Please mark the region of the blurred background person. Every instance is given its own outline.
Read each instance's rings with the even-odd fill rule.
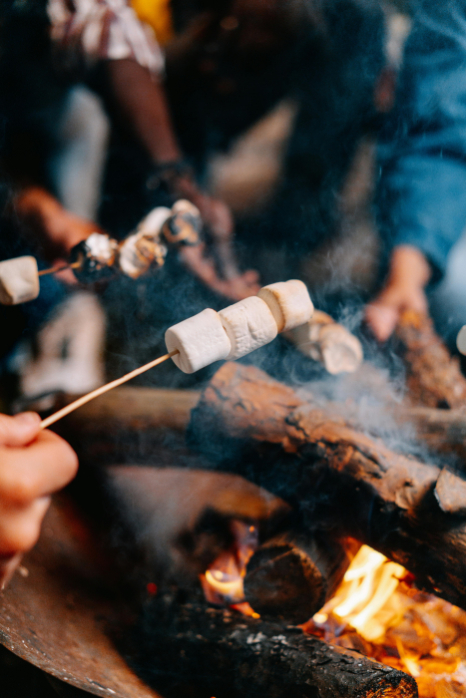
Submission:
[[[427,313],[429,306],[439,329],[452,345],[459,329],[466,321],[465,249],[464,240],[460,240],[466,224],[466,32],[466,10],[463,2],[453,0],[443,3],[423,0],[414,16],[412,30],[407,42],[394,111],[382,135],[379,153],[380,174],[377,201],[381,234],[384,242],[384,258],[388,265],[388,273],[384,288],[367,309],[366,317],[376,337],[383,342],[390,336],[402,311],[408,308]]]

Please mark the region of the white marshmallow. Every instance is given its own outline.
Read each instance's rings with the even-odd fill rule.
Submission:
[[[309,295],[306,285],[300,280],[290,280],[286,282],[278,282],[264,287],[259,291],[258,296],[267,304],[275,319],[278,328],[278,332],[287,331],[308,322],[312,316],[314,307]]]
[[[156,238],[160,233],[163,226],[166,221],[171,215],[171,210],[166,207],[157,207],[152,210],[139,224],[137,228],[137,232],[143,232],[144,235]]]
[[[328,315],[316,310],[315,318],[301,326],[295,328],[289,333],[288,337],[304,355],[322,363],[330,374],[334,375],[345,372],[352,373],[359,368],[363,360],[363,350],[360,341],[343,326],[334,322]]]
[[[231,344],[218,313],[212,309],[206,309],[196,315],[177,324],[168,329],[165,334],[165,341],[168,351],[171,352],[177,349],[180,353],[172,357],[175,364],[185,373],[193,373],[217,361],[226,359],[231,351]]]
[[[121,271],[128,276],[134,279],[136,279],[148,270],[151,262],[139,254],[137,244],[141,237],[141,233],[135,233],[127,238],[120,244],[118,261]]]
[[[85,244],[86,249],[89,255],[102,265],[113,265],[118,246],[118,243],[106,234],[97,233],[93,233],[86,239]]]
[[[240,358],[272,341],[278,334],[277,324],[271,311],[268,306],[261,298],[254,296],[245,299],[218,312],[222,323],[231,343],[231,351],[227,358],[233,360]]]
[[[457,336],[456,344],[458,349],[461,354],[466,355],[466,325],[464,325],[460,330]]]
[[[33,300],[38,297],[40,289],[39,282],[37,262],[35,258],[31,256],[20,257],[0,262],[0,303],[7,305],[14,305]]]
[[[363,353],[362,346],[359,340],[341,325],[336,323],[333,325],[328,325],[322,328],[320,335],[321,349],[323,362],[326,369],[330,374],[335,375],[342,373],[353,373],[359,368],[363,360]]]

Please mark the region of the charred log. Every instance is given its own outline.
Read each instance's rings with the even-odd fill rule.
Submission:
[[[417,687],[413,678],[401,672],[373,661],[353,651],[330,646],[298,629],[239,615],[230,611],[206,606],[196,601],[181,603],[168,594],[156,598],[146,607],[134,638],[135,651],[129,661],[135,664],[145,680],[168,698],[190,695],[196,698],[246,698],[266,695],[272,698],[285,698],[291,694],[297,698],[386,698],[398,696],[408,698],[417,696]]]
[[[296,533],[291,530],[270,539],[255,552],[248,564],[244,585],[245,596],[252,608],[263,616],[271,616],[288,622],[303,623],[315,614],[333,594],[340,583],[351,560],[350,552],[356,552],[355,547],[324,535],[316,536],[312,538]]]
[[[447,348],[435,332],[432,321],[426,316],[419,315],[412,311],[404,313],[396,329],[396,337],[400,344],[400,349],[407,368],[407,384],[409,400],[416,405],[423,405],[429,407],[452,408],[466,408],[466,380],[460,369],[459,359],[451,356]]]
[[[321,407],[304,401],[290,388],[272,379],[258,369],[229,363],[223,366],[215,375],[192,414],[190,433],[191,441],[214,461],[216,467],[238,472],[285,499],[300,510],[303,524],[308,532],[331,530],[340,535],[348,535],[375,548],[412,572],[419,587],[438,594],[455,604],[466,608],[466,523],[460,502],[451,503],[445,495],[440,469],[392,451],[376,440],[349,426],[342,417],[336,418]],[[463,479],[445,470],[455,480],[458,491],[462,490]]]

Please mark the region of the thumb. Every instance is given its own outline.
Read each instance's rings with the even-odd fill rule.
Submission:
[[[385,305],[375,303],[367,306],[365,314],[366,321],[370,327],[374,335],[379,342],[383,342],[387,341],[394,331],[399,318],[400,313],[398,308],[393,306]]]
[[[12,417],[6,415],[0,414],[0,445],[11,447],[20,447],[25,446],[32,442],[38,434],[40,430],[41,419],[37,413],[31,412],[25,412]]]

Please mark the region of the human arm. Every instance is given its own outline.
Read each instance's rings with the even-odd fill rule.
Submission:
[[[428,311],[427,301],[424,289],[431,276],[431,267],[425,256],[417,247],[408,245],[401,245],[394,248],[391,258],[388,277],[384,288],[374,301],[366,307],[366,318],[376,338],[381,342],[386,341],[392,333],[402,313],[406,310],[411,309],[425,315]]]
[[[52,260],[63,258],[67,258],[72,248],[93,233],[99,231],[99,226],[93,222],[71,213],[62,206],[59,201],[43,188],[36,186],[28,186],[17,191],[13,202],[16,214],[20,219],[30,224],[37,238],[42,245],[47,257]]]
[[[65,441],[50,431],[40,431],[40,417],[34,413],[25,413],[12,417],[0,414],[0,587],[4,588],[11,577],[23,554],[33,547],[39,538],[42,521],[50,503],[51,494],[65,486],[75,476],[78,464],[76,454]]]
[[[416,15],[413,32],[408,42],[396,107],[391,122],[379,148],[381,177],[378,186],[378,204],[379,222],[386,255],[391,258],[389,273],[384,289],[367,310],[366,317],[371,328],[381,341],[392,333],[402,309],[408,308],[428,310],[423,288],[431,280],[438,280],[445,271],[449,252],[462,233],[466,223],[466,80],[465,12],[460,2],[454,0],[450,3],[426,6]]]

